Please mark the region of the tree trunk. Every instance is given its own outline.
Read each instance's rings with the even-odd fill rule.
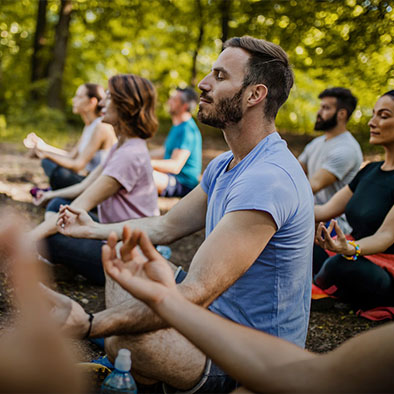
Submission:
[[[36,23],[36,28],[34,38],[33,50],[31,68],[31,82],[34,83],[34,82],[47,77],[46,72],[46,65],[44,64],[44,60],[42,56],[42,50],[45,45],[46,14],[47,4],[47,0],[38,0],[38,9]],[[39,99],[39,92],[33,88],[31,94],[33,99]]]
[[[231,0],[221,0],[220,7],[221,14],[222,18],[222,35],[221,39],[223,44],[227,41],[228,37],[229,26],[228,25],[230,18],[230,16]]]
[[[192,66],[190,84],[193,87],[195,87],[197,83],[196,79],[197,73],[197,59],[199,51],[200,50],[204,34],[204,26],[203,9],[202,5],[201,0],[196,0],[196,2],[200,24],[199,25],[199,35],[197,41],[195,50],[193,54],[192,61]]]
[[[69,27],[71,18],[72,6],[72,0],[61,0],[61,6],[59,16],[59,21],[56,27],[54,48],[52,61],[49,68],[49,86],[47,99],[48,101],[48,106],[52,108],[63,109],[62,92],[62,83],[67,51],[67,44],[69,36]]]

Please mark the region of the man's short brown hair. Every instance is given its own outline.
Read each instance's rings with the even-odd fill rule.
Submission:
[[[287,99],[294,82],[294,78],[287,54],[280,46],[262,39],[258,39],[249,36],[235,37],[226,41],[223,48],[234,47],[243,49],[250,54],[250,58],[248,62],[248,68],[243,83],[244,87],[257,84],[264,84],[268,89],[268,93],[264,109],[265,116],[269,119],[275,119],[279,109]]]

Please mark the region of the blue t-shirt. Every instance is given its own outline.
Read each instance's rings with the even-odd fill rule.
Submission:
[[[165,149],[164,159],[170,159],[174,149],[184,149],[190,151],[190,155],[180,173],[176,175],[177,180],[182,184],[190,188],[194,188],[198,184],[202,166],[202,141],[201,134],[193,118],[190,118],[189,120],[171,128],[164,145]]]
[[[208,196],[208,203],[206,219],[206,236],[208,236],[226,213],[243,210],[256,210],[269,212],[277,226],[277,231],[268,243],[263,251],[247,272],[209,306],[210,310],[226,318],[282,338],[301,346],[305,346],[310,307],[312,272],[312,252],[314,233],[314,203],[310,185],[300,165],[288,149],[284,140],[275,132],[262,140],[243,160],[230,170],[225,171],[233,157],[232,152],[227,152],[219,156],[211,162],[204,173],[201,185]]]

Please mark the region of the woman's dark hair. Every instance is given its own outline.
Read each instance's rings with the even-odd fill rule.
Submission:
[[[87,92],[87,96],[90,98],[96,98],[97,100],[97,104],[95,109],[95,113],[98,115],[100,114],[103,107],[104,106],[98,105],[105,96],[105,91],[103,87],[101,85],[92,83],[86,83],[82,85],[86,88]]]
[[[387,92],[382,95],[382,97],[385,96],[390,96],[392,100],[393,99],[394,101],[394,90],[391,90]]]
[[[118,118],[116,126],[124,133],[130,136],[137,136],[143,139],[151,138],[158,129],[158,123],[155,112],[156,100],[156,91],[151,82],[144,78],[131,74],[122,74],[111,77],[108,83],[108,88],[112,102],[117,112]]]

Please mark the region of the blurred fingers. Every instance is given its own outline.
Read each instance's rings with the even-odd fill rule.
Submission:
[[[154,246],[145,232],[141,232],[139,245],[143,253],[150,261],[155,260],[162,259],[161,255],[159,253]]]

